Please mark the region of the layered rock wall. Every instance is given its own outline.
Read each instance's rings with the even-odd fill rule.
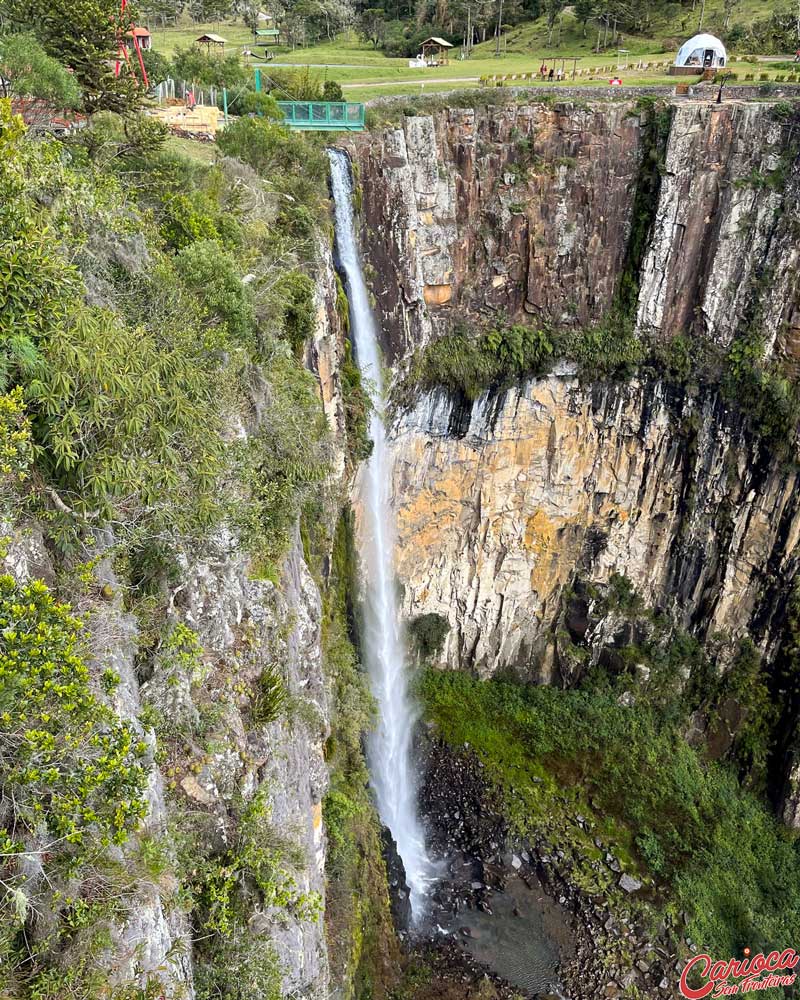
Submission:
[[[760,307],[756,322],[770,345],[795,357],[800,328],[800,285],[797,278],[800,259],[796,212],[800,190],[800,171],[787,151],[792,125],[782,120],[771,105],[736,103],[720,106],[690,103],[675,107],[666,151],[664,170],[647,251],[642,269],[638,313],[639,329],[666,338],[680,333],[707,338],[726,346]]]
[[[443,393],[427,395],[398,421],[394,434],[394,501],[398,522],[397,563],[406,617],[436,612],[451,626],[442,657],[449,666],[473,669],[485,676],[510,667],[537,681],[559,681],[558,663],[553,660],[554,634],[562,598],[576,578],[604,584],[613,572],[627,576],[648,605],[671,610],[679,622],[703,636],[720,630],[735,635],[752,634],[770,656],[780,638],[787,584],[798,570],[800,518],[796,470],[784,468],[761,449],[752,449],[742,425],[717,398],[696,399],[654,383],[585,386],[565,367],[561,372],[498,394],[486,394],[466,410]]]
[[[599,318],[609,306],[624,260],[642,148],[640,117],[627,104],[584,107],[567,104],[500,107],[487,110],[451,109],[434,117],[405,118],[403,124],[354,147],[363,191],[363,243],[389,354],[395,358],[436,336],[459,315],[542,317],[557,322],[586,324]]]
[[[629,260],[629,240],[635,226],[646,234],[637,317],[639,330],[663,337],[688,334],[727,344],[758,308],[758,320],[769,344],[794,359],[800,340],[800,298],[796,207],[800,193],[800,173],[792,153],[794,119],[781,118],[781,104],[731,101],[718,106],[705,100],[679,101],[656,112],[632,102],[514,104],[479,109],[453,108],[427,116],[411,117],[351,145],[363,192],[363,243],[388,355],[394,360],[447,330],[459,317],[475,325],[501,320],[546,321],[555,325],[583,327],[601,319],[614,298]],[[652,167],[651,157],[664,159],[659,200],[636,208],[636,194],[642,171]],[[653,112],[671,116],[664,148],[655,148],[646,123]]]

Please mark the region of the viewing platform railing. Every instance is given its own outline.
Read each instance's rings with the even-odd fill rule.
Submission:
[[[315,130],[363,131],[365,127],[365,105],[360,103],[340,102],[322,102],[278,101],[278,105],[284,116],[286,124],[292,129]]]

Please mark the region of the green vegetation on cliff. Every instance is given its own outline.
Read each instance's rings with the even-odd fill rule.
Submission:
[[[324,603],[323,646],[327,671],[332,682],[335,708],[325,756],[332,780],[322,808],[328,838],[326,920],[332,980],[340,986],[347,1000],[382,995],[386,985],[394,979],[399,958],[389,906],[386,871],[382,852],[380,824],[371,794],[362,745],[366,731],[374,724],[374,705],[353,644],[356,619],[356,556],[354,545],[352,512],[346,510],[339,519],[333,541],[331,571]]]
[[[719,765],[705,765],[699,752],[690,748],[678,726],[664,724],[649,707],[621,707],[612,691],[567,691],[496,681],[483,682],[459,673],[431,671],[421,686],[428,714],[441,734],[456,747],[468,743],[485,763],[490,780],[501,789],[512,826],[519,835],[542,834],[556,850],[566,848],[583,864],[597,852],[572,818],[577,812],[589,817],[632,872],[654,878],[658,887],[655,916],[662,908],[673,917],[682,910],[690,914],[687,935],[716,954],[738,953],[744,946],[767,951],[778,942],[795,940],[800,930],[796,901],[791,900],[792,887],[800,883],[800,859],[791,837],[751,793],[742,792],[734,775]],[[610,880],[592,885],[598,873],[587,871],[583,887],[613,897],[616,892]]]
[[[800,934],[800,909],[795,893],[800,881],[800,855],[796,838],[776,820],[767,804],[749,788],[761,786],[776,717],[753,648],[747,642],[723,656],[733,664],[721,676],[711,653],[644,607],[622,577],[613,579],[601,611],[644,626],[648,639],[608,649],[617,670],[592,668],[576,688],[533,687],[508,680],[480,681],[461,672],[428,670],[421,679],[420,690],[428,718],[453,748],[468,746],[482,760],[490,783],[499,789],[507,818],[515,835],[540,838],[552,851],[565,850],[574,883],[588,893],[601,892],[614,908],[632,903],[616,885],[619,876],[604,865],[593,838],[599,835],[625,870],[646,882],[640,899],[633,902],[646,924],[672,926],[677,948],[685,936],[715,954],[739,954],[744,946],[765,951]],[[737,719],[735,737],[723,753],[732,717]],[[569,638],[559,639],[559,656],[571,655]],[[686,735],[702,723],[707,737],[693,740]]]
[[[197,773],[223,706],[189,705],[186,715],[157,708],[148,696],[139,721],[132,677],[121,688],[113,666],[137,638],[126,612],[137,616],[139,681],[158,668],[163,689],[198,695],[206,671],[197,635],[171,615],[166,599],[180,561],[226,526],[235,528],[259,575],[276,580],[299,515],[323,510],[331,447],[315,378],[303,368],[302,345],[316,329],[315,274],[325,201],[326,162],[321,147],[263,120],[227,132],[224,160],[202,163],[174,153],[160,124],[140,115],[99,112],[73,137],[61,142],[31,136],[5,100],[0,100],[0,496],[3,517],[16,536],[29,525],[42,530],[58,576],[51,588],[6,580],[2,650],[4,741],[2,768],[2,871],[0,992],[20,999],[143,1000],[162,994],[173,968],[146,975],[132,957],[129,970],[109,968],[116,934],[147,885],[187,915],[196,933],[196,995],[244,1000],[280,995],[280,971],[266,935],[244,932],[255,910],[282,911],[306,922],[319,919],[319,896],[301,887],[303,865],[290,838],[272,829],[265,788],[232,805],[223,844],[212,815],[171,802],[177,827],[157,845],[138,827],[148,808],[147,774],[155,762],[172,787]],[[236,695],[252,697],[254,726],[265,725],[292,710],[276,675],[267,670],[258,683]],[[99,562],[113,562],[117,582],[102,585],[95,575]],[[56,594],[88,609],[86,629]]]

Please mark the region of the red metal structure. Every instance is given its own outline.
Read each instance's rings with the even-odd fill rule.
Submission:
[[[115,69],[115,75],[119,76],[122,65],[122,60],[124,60],[133,76],[136,76],[136,72],[131,62],[127,44],[125,39],[127,36],[120,35],[119,44],[119,57],[116,62]],[[132,40],[134,50],[137,57],[143,83],[145,88],[149,87],[149,82],[142,55],[141,46],[134,26],[131,26],[130,32],[128,33]],[[127,0],[121,0],[120,15],[120,22],[124,24],[124,15],[127,4]]]

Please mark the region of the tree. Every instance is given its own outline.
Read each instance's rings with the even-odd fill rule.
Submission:
[[[357,21],[357,29],[359,34],[363,39],[372,43],[375,49],[384,41],[387,24],[385,17],[385,12],[383,8],[368,8],[361,12]]]
[[[0,96],[5,97],[13,96],[30,99],[32,103],[27,107],[25,116],[29,126],[35,127],[51,116],[52,109],[76,108],[80,100],[80,90],[73,76],[58,62],[48,55],[32,35],[26,33],[0,38]]]
[[[201,85],[223,87],[245,86],[250,82],[251,74],[237,55],[230,55],[223,57],[207,54],[195,45],[185,49],[177,48],[174,54],[172,66],[176,79],[180,79]]]
[[[141,0],[138,8],[142,21],[150,26],[157,24],[163,27],[169,23],[175,23],[183,8],[182,0]]]
[[[157,84],[165,80],[173,75],[174,69],[172,63],[161,51],[151,48],[141,52],[146,71],[151,85]]]
[[[498,8],[495,32],[495,57],[499,56],[500,52],[500,41],[502,30],[504,0],[498,0]]]
[[[326,80],[323,86],[323,92],[322,94],[323,100],[331,102],[342,102],[344,98],[342,87],[339,83],[333,80]]]
[[[577,19],[582,26],[584,39],[587,35],[587,25],[589,20],[595,13],[595,0],[576,0],[574,7],[574,12]]]
[[[546,8],[548,32],[548,46],[552,45],[552,41],[555,24],[558,17],[561,13],[564,7],[564,0],[547,0]]]
[[[140,81],[124,65],[118,76],[114,72],[118,60],[120,39],[130,30],[133,22],[131,13],[121,14],[119,0],[0,0],[0,17],[34,35],[47,54],[72,70],[83,95],[83,105],[90,111],[101,109],[125,111],[136,105],[140,96]]]
[[[189,11],[192,18],[197,22],[209,22],[222,20],[232,14],[232,0],[190,0],[189,7]]]

